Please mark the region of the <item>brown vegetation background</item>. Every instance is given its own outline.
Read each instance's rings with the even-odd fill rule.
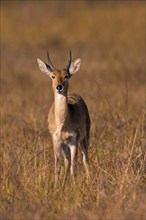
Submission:
[[[145,210],[144,172],[145,122],[145,108],[144,101],[145,79],[144,75],[145,67],[145,8],[144,1],[53,1],[1,1],[1,135],[0,158],[1,168],[0,213],[1,219],[104,219],[134,219],[139,220],[146,219]],[[46,61],[46,51],[49,50],[54,64],[59,68],[63,68],[68,59],[69,49],[71,49],[74,59],[80,57],[82,61],[81,69],[70,81],[70,90],[80,94],[85,100],[88,106],[92,122],[89,151],[91,179],[88,185],[85,180],[85,174],[80,155],[77,167],[77,176],[76,187],[69,181],[64,191],[60,187],[56,195],[52,186],[54,182],[54,162],[52,145],[47,128],[47,114],[53,100],[51,80],[39,71],[36,61],[37,56]],[[62,176],[64,170],[62,165]]]

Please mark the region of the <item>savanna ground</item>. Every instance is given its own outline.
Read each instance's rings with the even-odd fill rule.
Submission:
[[[1,1],[1,140],[0,155],[1,170],[0,213],[1,219],[106,219],[134,219],[139,220],[146,219],[145,209],[146,205],[144,183],[144,172],[145,124],[145,45],[145,6],[144,1],[130,1],[125,3],[116,1],[111,2],[59,1]],[[49,50],[54,64],[61,68],[65,65],[68,59],[69,49],[72,49],[73,58],[82,58],[81,70],[70,79],[70,90],[80,94],[85,100],[88,106],[92,122],[89,151],[91,178],[87,185],[85,173],[80,154],[77,166],[77,174],[76,187],[69,180],[66,187],[63,191],[60,186],[56,194],[54,192],[54,163],[52,143],[47,128],[47,114],[53,100],[53,95],[51,87],[51,80],[39,70],[36,61],[37,56],[46,61],[46,50]],[[61,172],[63,176],[64,167],[63,163]]]

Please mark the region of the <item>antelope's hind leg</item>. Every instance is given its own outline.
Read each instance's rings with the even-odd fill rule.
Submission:
[[[87,179],[88,181],[90,178],[89,168],[88,157],[88,142],[85,137],[80,143],[81,151],[83,158],[83,163],[85,168]]]

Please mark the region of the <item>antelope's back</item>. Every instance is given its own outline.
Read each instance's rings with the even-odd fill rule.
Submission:
[[[74,119],[77,123],[80,122],[81,122],[83,127],[85,126],[87,138],[89,139],[90,125],[90,118],[87,106],[85,102],[82,97],[74,93],[70,94],[68,94],[67,99],[68,105],[72,120],[74,121]]]

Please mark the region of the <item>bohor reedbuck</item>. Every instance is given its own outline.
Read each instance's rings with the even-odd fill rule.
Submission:
[[[52,84],[54,95],[54,102],[49,112],[48,117],[48,123],[54,149],[55,165],[55,188],[57,188],[60,170],[61,163],[60,165],[61,156],[63,153],[65,164],[65,172],[63,184],[64,185],[69,172],[69,170],[74,184],[75,182],[75,163],[77,159],[78,148],[80,148],[83,158],[83,162],[85,167],[86,173],[87,178],[89,179],[88,156],[89,135],[90,131],[90,119],[89,114],[86,103],[81,96],[73,93],[72,94],[68,93],[69,84],[69,80],[72,76],[75,73],[80,69],[81,60],[77,59],[72,63],[72,56],[70,51],[68,63],[67,63],[66,67],[61,70],[55,68],[50,59],[48,51],[47,53],[48,63],[44,62],[37,58],[38,65],[41,71],[47,75],[52,79]]]

